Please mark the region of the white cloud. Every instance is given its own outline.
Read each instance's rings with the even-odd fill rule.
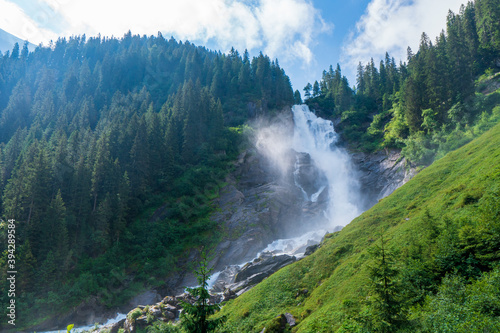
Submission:
[[[159,30],[167,37],[171,35],[178,39],[201,43],[210,43],[225,52],[233,46],[240,51],[247,49],[255,51],[261,50],[272,58],[277,57],[285,60],[311,63],[313,56],[311,48],[314,44],[316,34],[331,30],[332,26],[325,23],[319,12],[309,0],[159,0],[36,0],[41,8],[49,8],[54,18],[66,22],[65,36],[78,35],[85,33],[89,36],[98,35],[120,37],[129,30],[134,34],[156,35]],[[31,19],[31,24],[38,28],[39,34],[48,33],[45,42],[55,37],[47,32],[48,24],[35,24]],[[1,4],[7,0],[0,0]],[[11,7],[15,7],[11,2]]]
[[[372,0],[368,6],[365,13],[356,24],[356,29],[347,40],[342,49],[342,63],[353,72],[360,60],[364,65],[372,56],[376,63],[385,57],[385,52],[389,52],[391,56],[398,60],[406,61],[407,47],[410,46],[415,53],[417,51],[422,32],[426,32],[433,41],[446,26],[446,17],[449,9],[457,13],[464,0]]]
[[[22,39],[27,40],[32,43],[36,44],[56,38],[56,35],[52,32],[38,25],[33,18],[29,17],[20,7],[13,3],[6,0],[0,0],[0,28],[1,28]],[[43,13],[39,13],[37,19],[44,19]]]

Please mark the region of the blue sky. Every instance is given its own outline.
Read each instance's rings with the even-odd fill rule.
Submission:
[[[448,9],[458,12],[463,0],[231,0],[6,0],[0,0],[0,28],[32,43],[45,45],[61,36],[82,35],[93,36],[98,35],[120,37],[129,30],[136,34],[156,35],[159,30],[167,37],[172,36],[179,40],[188,40],[198,45],[226,52],[233,46],[242,53],[247,48],[253,56],[261,51],[278,60],[291,79],[294,89],[302,90],[306,83],[320,80],[322,72],[332,65],[340,64],[351,85],[355,85],[355,69],[359,61],[366,63],[372,56],[377,64],[388,51],[397,61],[406,59],[406,47],[417,49],[421,33],[425,31],[433,40],[445,26]]]

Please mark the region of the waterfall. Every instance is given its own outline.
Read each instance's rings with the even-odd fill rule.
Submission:
[[[328,229],[338,226],[344,226],[361,213],[361,208],[359,207],[360,197],[359,185],[354,174],[349,156],[343,149],[339,149],[336,145],[338,136],[331,121],[320,118],[310,111],[307,105],[295,105],[292,109],[294,121],[294,131],[292,147],[296,152],[308,154],[315,165],[326,177],[326,184],[319,184],[319,191],[307,196],[307,191],[300,186],[296,180],[296,185],[300,187],[307,200],[315,202],[326,185],[328,188],[328,207],[324,214],[329,221]],[[297,162],[295,166],[294,176],[299,174]]]

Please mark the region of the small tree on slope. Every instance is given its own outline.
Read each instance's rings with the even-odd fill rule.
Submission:
[[[224,318],[209,319],[209,317],[219,310],[220,306],[217,304],[209,304],[210,295],[208,289],[208,281],[213,268],[208,268],[207,257],[205,251],[202,250],[200,263],[198,269],[194,271],[197,276],[197,280],[200,286],[193,288],[186,288],[187,292],[196,299],[194,305],[183,301],[183,310],[181,314],[181,325],[187,332],[194,333],[204,333],[213,331],[224,322]]]

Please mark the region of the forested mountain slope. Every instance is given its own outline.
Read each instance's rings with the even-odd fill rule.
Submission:
[[[477,139],[439,160],[415,176],[412,180],[353,221],[341,231],[326,236],[320,248],[313,254],[279,271],[246,293],[225,305],[220,315],[229,316],[223,332],[261,332],[265,326],[267,332],[285,332],[291,328],[284,324],[280,316],[288,312],[298,321],[292,332],[391,332],[395,331],[428,332],[497,332],[500,328],[500,293],[498,260],[500,251],[500,124]]]
[[[17,328],[37,322],[86,301],[92,295],[100,305],[113,306],[119,304],[145,286],[159,286],[176,268],[176,263],[183,250],[216,242],[221,231],[207,218],[212,209],[210,202],[218,193],[218,187],[227,172],[227,162],[237,155],[240,133],[228,127],[242,125],[247,119],[292,104],[293,98],[290,81],[278,64],[262,54],[252,59],[233,50],[228,55],[163,37],[133,36],[129,33],[120,39],[82,36],[59,40],[48,47],[39,47],[31,53],[17,45],[0,59],[0,206],[3,221],[0,225],[0,266],[7,267],[7,220],[15,219],[16,262],[19,273],[16,283]],[[149,218],[159,205],[167,212],[161,220]],[[7,293],[1,293],[1,316],[6,318]],[[1,270],[1,290],[7,290],[6,270]]]

